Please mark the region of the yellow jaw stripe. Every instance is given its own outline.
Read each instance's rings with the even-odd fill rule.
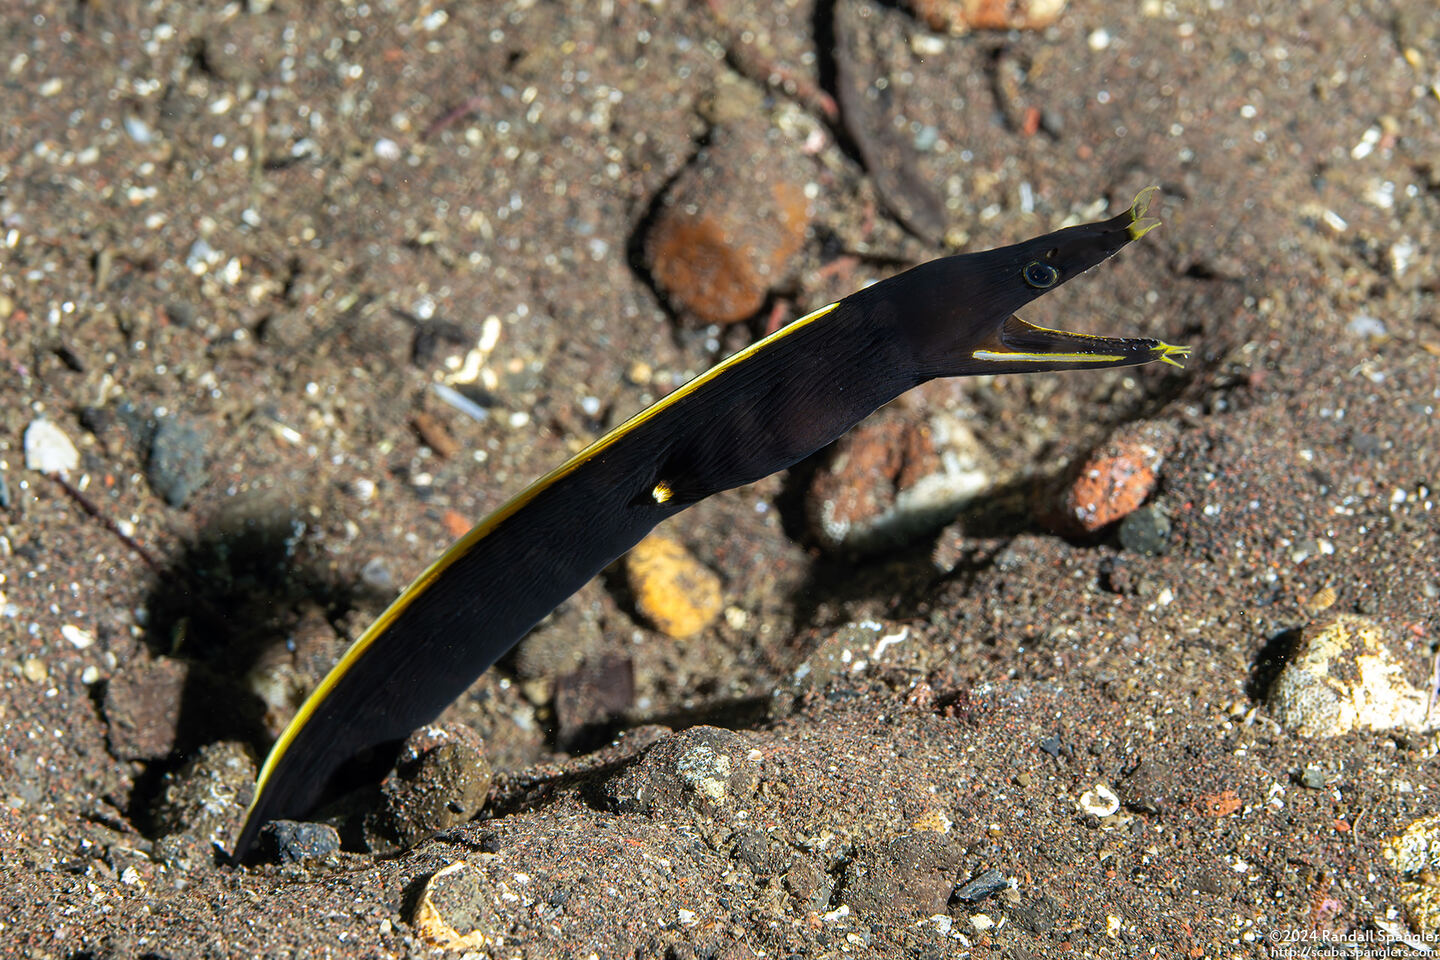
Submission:
[[[1072,353],[1047,353],[1043,354],[978,350],[971,355],[977,359],[995,361],[1049,362],[1062,361],[1111,363],[1123,360],[1124,356],[1112,355]]]
[[[1070,353],[1037,353],[979,350],[972,353],[974,359],[1002,362],[1010,361],[1027,362],[1080,362],[1111,363],[1125,360],[1124,356],[1108,354]],[[1170,345],[1162,342],[1150,349],[1156,354],[1152,359],[1183,368],[1181,361],[1190,355],[1191,347]],[[1091,336],[1086,334],[1065,334],[1069,336],[1082,337]]]

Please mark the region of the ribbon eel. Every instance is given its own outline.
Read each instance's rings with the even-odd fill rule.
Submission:
[[[1092,336],[1034,326],[1012,312],[1109,257],[1160,223],[1146,215],[1154,187],[1142,192],[1128,211],[1108,220],[1070,227],[1010,246],[930,261],[823,307],[735,354],[642,411],[524,489],[449,548],[358,638],[300,708],[263,765],[233,857],[244,857],[263,823],[306,814],[338,767],[365,748],[399,740],[434,718],[549,612],[663,521],[708,496],[779,472],[830,443],[878,407],[932,378],[1137,365],[1158,360],[1176,365],[1190,350],[1151,339]]]

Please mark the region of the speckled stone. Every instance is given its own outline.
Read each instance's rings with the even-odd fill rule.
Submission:
[[[757,785],[758,762],[750,757],[752,744],[746,737],[733,731],[707,726],[696,726],[666,738],[650,746],[637,761],[605,782],[603,792],[610,805],[619,812],[638,812],[658,815],[672,810],[687,807],[712,815],[734,810],[745,802]]]
[[[1140,508],[1125,517],[1120,523],[1119,538],[1123,547],[1128,551],[1148,556],[1162,556],[1169,550],[1169,539],[1172,527],[1169,518],[1159,506],[1149,505]]]
[[[300,822],[288,820],[276,820],[266,825],[261,834],[261,843],[266,851],[281,863],[297,863],[321,858],[340,850],[340,834],[333,825],[323,823]]]
[[[176,771],[165,775],[163,787],[151,813],[156,832],[162,835],[187,834],[206,844],[227,845],[237,832],[252,794],[256,768],[249,747],[238,742],[217,742],[202,747],[196,756]]]
[[[155,760],[168,756],[175,747],[182,702],[190,668],[184,661],[161,656],[153,661],[141,661],[109,679],[105,687],[103,707],[107,725],[110,750],[118,758],[131,760]]]
[[[462,860],[451,863],[431,875],[422,886],[410,918],[420,939],[446,950],[476,950],[494,941],[495,935],[492,928],[503,913],[502,891],[491,884],[485,872]]]
[[[994,465],[973,432],[956,418],[938,415],[921,422],[885,415],[864,422],[838,440],[825,464],[816,472],[805,497],[806,518],[812,535],[821,546],[833,550],[866,552],[898,547],[945,525],[963,506],[992,486]]]
[[[1041,511],[1048,525],[1060,533],[1080,536],[1093,534],[1122,519],[1140,507],[1156,488],[1164,460],[1177,438],[1176,428],[1169,423],[1153,421],[1130,424],[1117,431],[1070,474],[1070,479],[1057,499]]]
[[[1381,849],[1384,858],[1402,877],[1401,891],[1405,903],[1407,920],[1415,931],[1432,940],[1440,931],[1440,889],[1431,878],[1440,868],[1440,815],[1433,815],[1414,820],[1401,834],[1386,839]]]
[[[923,832],[896,837],[882,843],[863,845],[845,866],[839,898],[860,916],[890,922],[904,922],[943,913],[955,885],[964,854],[962,847],[949,835]]]
[[[381,785],[382,804],[363,819],[366,844],[373,852],[388,853],[406,849],[438,832],[470,819],[483,807],[493,778],[482,740],[472,729],[458,724],[436,724],[419,729],[406,740],[394,770]]]

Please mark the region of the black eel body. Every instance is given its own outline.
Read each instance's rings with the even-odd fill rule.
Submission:
[[[1072,227],[1009,247],[934,260],[857,292],[790,325],[728,359],[626,422],[538,481],[478,525],[422,574],[351,648],[310,697],[270,752],[233,854],[243,858],[265,821],[306,814],[340,764],[369,747],[398,740],[436,716],[553,609],[663,521],[711,494],[752,482],[792,465],[835,439],[887,401],[934,377],[1130,365],[1185,355],[1186,350],[1152,340],[1095,337],[1036,328],[1011,315],[1016,308],[1105,259],[1158,222],[1144,216],[1149,190],[1128,211],[1110,220]]]

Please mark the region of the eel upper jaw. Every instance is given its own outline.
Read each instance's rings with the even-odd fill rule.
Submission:
[[[1059,269],[1062,284],[1108,259],[1130,244],[1161,225],[1161,219],[1147,215],[1157,187],[1150,187],[1141,192],[1127,210],[1107,220],[1064,228],[1026,243],[1029,254]]]

